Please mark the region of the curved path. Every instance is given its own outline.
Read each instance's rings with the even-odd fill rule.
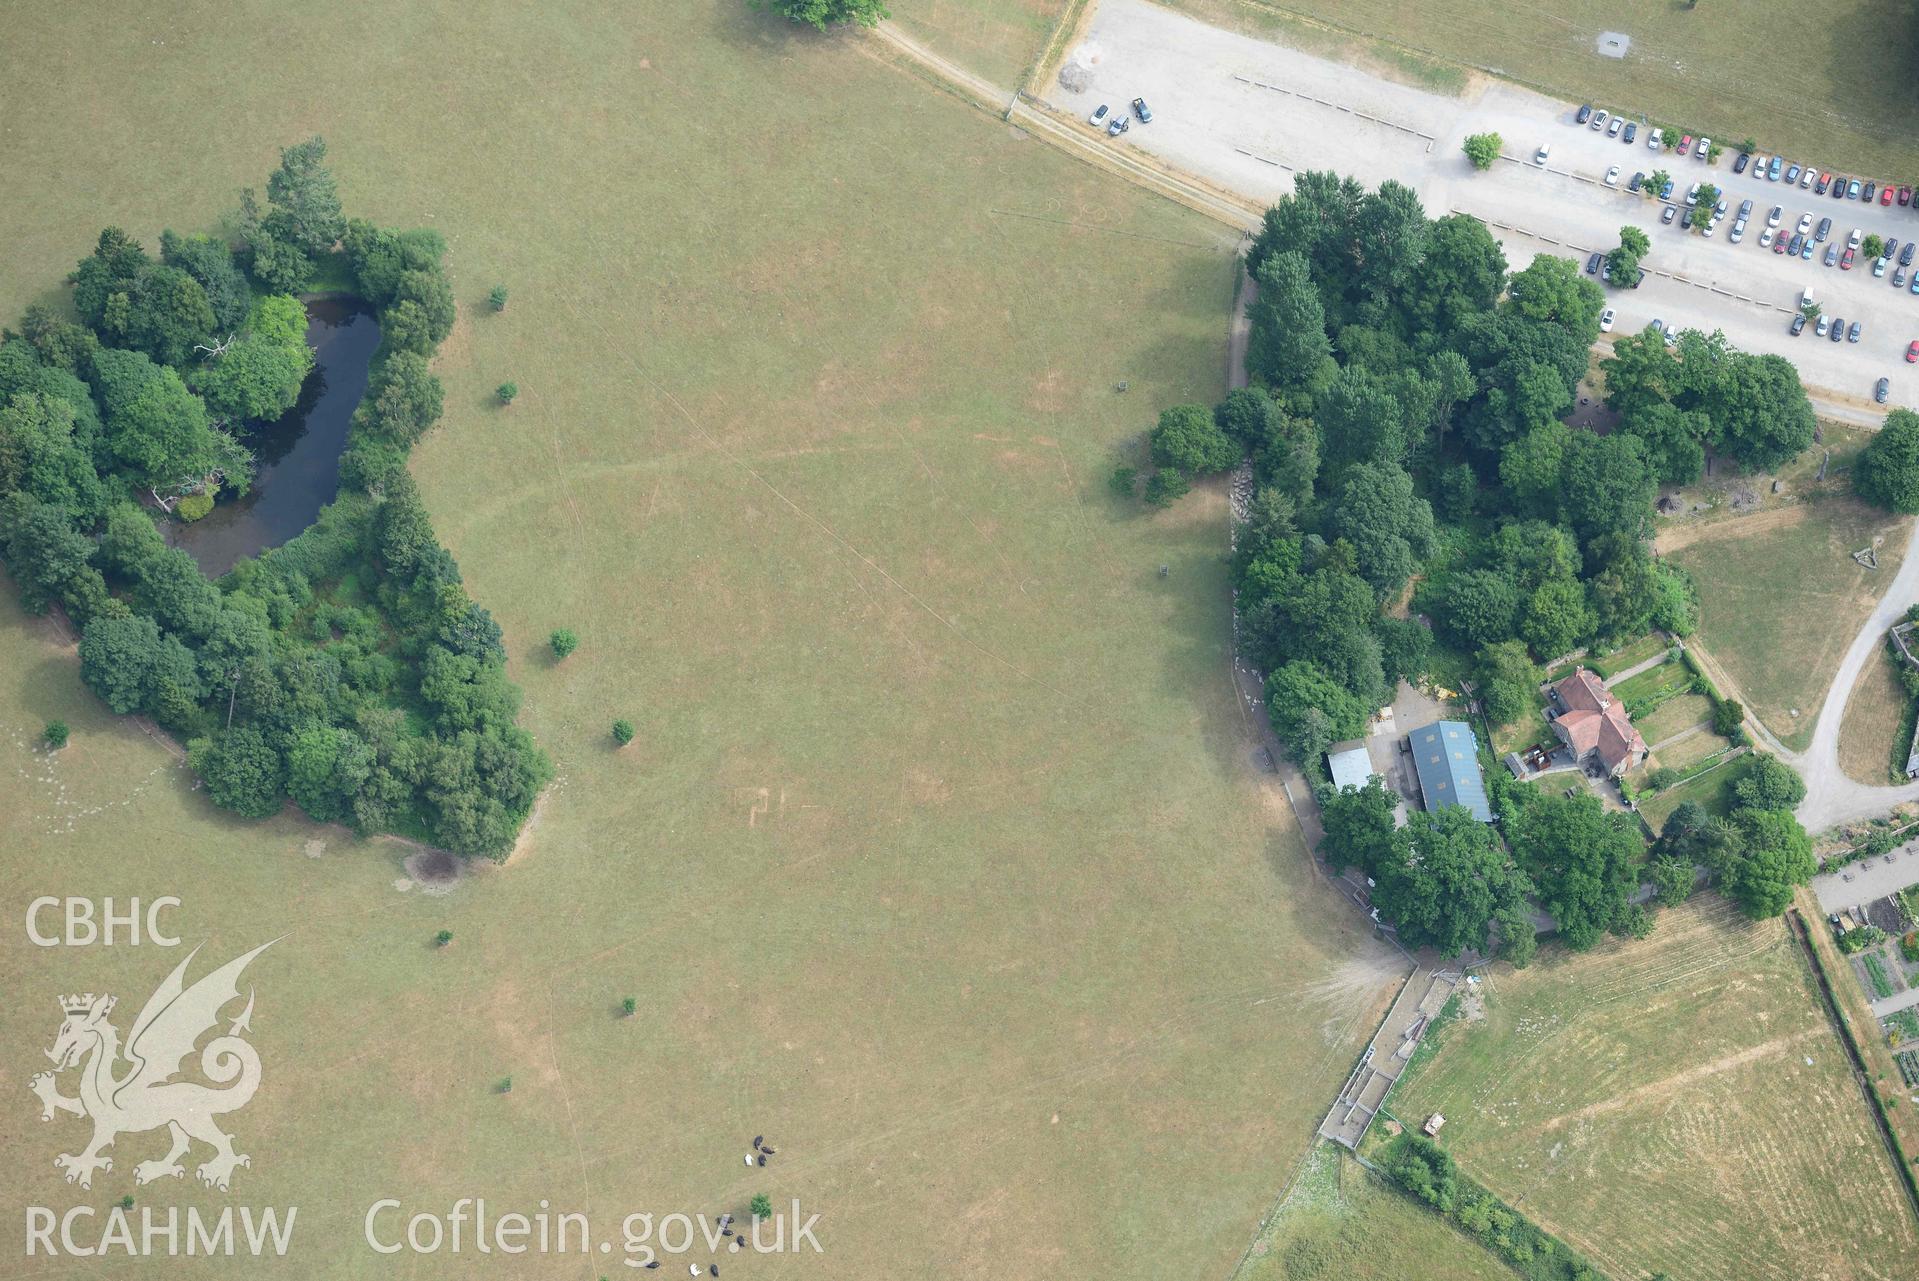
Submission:
[[[1919,523],[1914,524],[1901,565],[1843,657],[1822,704],[1809,748],[1805,753],[1780,753],[1804,776],[1808,792],[1797,813],[1803,825],[1814,833],[1836,825],[1882,815],[1901,802],[1919,801],[1919,782],[1898,786],[1876,786],[1859,783],[1846,776],[1839,764],[1839,738],[1844,715],[1859,674],[1883,642],[1884,635],[1919,597]]]

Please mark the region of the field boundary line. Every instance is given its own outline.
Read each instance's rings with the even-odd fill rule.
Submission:
[[[1795,904],[1786,912],[1787,922],[1802,958],[1810,967],[1828,1022],[1836,1033],[1846,1053],[1853,1078],[1895,1171],[1915,1222],[1919,1224],[1919,1184],[1887,1117],[1884,1107],[1871,1085],[1870,1073],[1851,1027],[1839,1005],[1829,974],[1811,939],[1799,907]]]

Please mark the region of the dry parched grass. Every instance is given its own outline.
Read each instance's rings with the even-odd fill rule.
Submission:
[[[1768,511],[1661,533],[1661,547],[1672,546],[1671,557],[1695,577],[1701,600],[1700,641],[1737,682],[1750,710],[1787,745],[1801,749],[1809,740],[1820,703],[1845,648],[1897,567],[1905,524],[1852,499],[1834,497],[1800,507],[1775,508],[1780,514],[1804,511],[1804,517],[1774,521]],[[1877,572],[1860,567],[1849,555],[1882,535]]]
[[[1908,1276],[1919,1235],[1795,946],[1781,921],[1750,923],[1714,896],[1660,915],[1657,931],[1642,943],[1607,942],[1586,956],[1555,956],[1527,971],[1498,970],[1486,983],[1486,1018],[1454,1027],[1433,1060],[1398,1099],[1402,1115],[1447,1114],[1446,1144],[1466,1170],[1583,1251],[1615,1278],[1661,1271],[1702,1281],[1891,1281]]]
[[[1864,783],[1877,784],[1886,782],[1895,754],[1902,767],[1910,744],[1899,739],[1911,699],[1896,677],[1898,660],[1882,647],[1877,656],[1868,661],[1855,683],[1841,728],[1839,744],[1840,764],[1849,777]]]

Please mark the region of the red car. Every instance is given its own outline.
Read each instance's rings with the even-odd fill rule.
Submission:
[[[1849,246],[1842,255],[1840,262],[1840,266],[1842,270],[1850,270],[1854,264],[1855,258],[1855,250]]]
[[[1783,227],[1775,238],[1772,246],[1774,254],[1785,254],[1788,243],[1788,238]]]
[[[1891,184],[1887,184],[1881,187],[1880,200],[1881,206],[1891,206],[1895,195],[1895,189]]]
[[[1683,135],[1676,149],[1678,156],[1683,156],[1687,155],[1693,141],[1692,135]]]
[[[1908,186],[1903,185],[1898,188],[1898,202],[1901,206],[1905,206],[1909,205],[1912,193],[1912,189]]]
[[[1919,340],[1915,340],[1909,344],[1905,358],[1907,363],[1919,363]]]

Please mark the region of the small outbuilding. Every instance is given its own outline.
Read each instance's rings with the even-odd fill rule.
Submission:
[[[1326,756],[1329,775],[1336,791],[1349,787],[1363,790],[1375,772],[1363,740],[1349,740],[1329,746]]]
[[[1422,1127],[1423,1133],[1429,1137],[1436,1137],[1445,1123],[1445,1117],[1440,1113],[1434,1112],[1426,1121]]]

